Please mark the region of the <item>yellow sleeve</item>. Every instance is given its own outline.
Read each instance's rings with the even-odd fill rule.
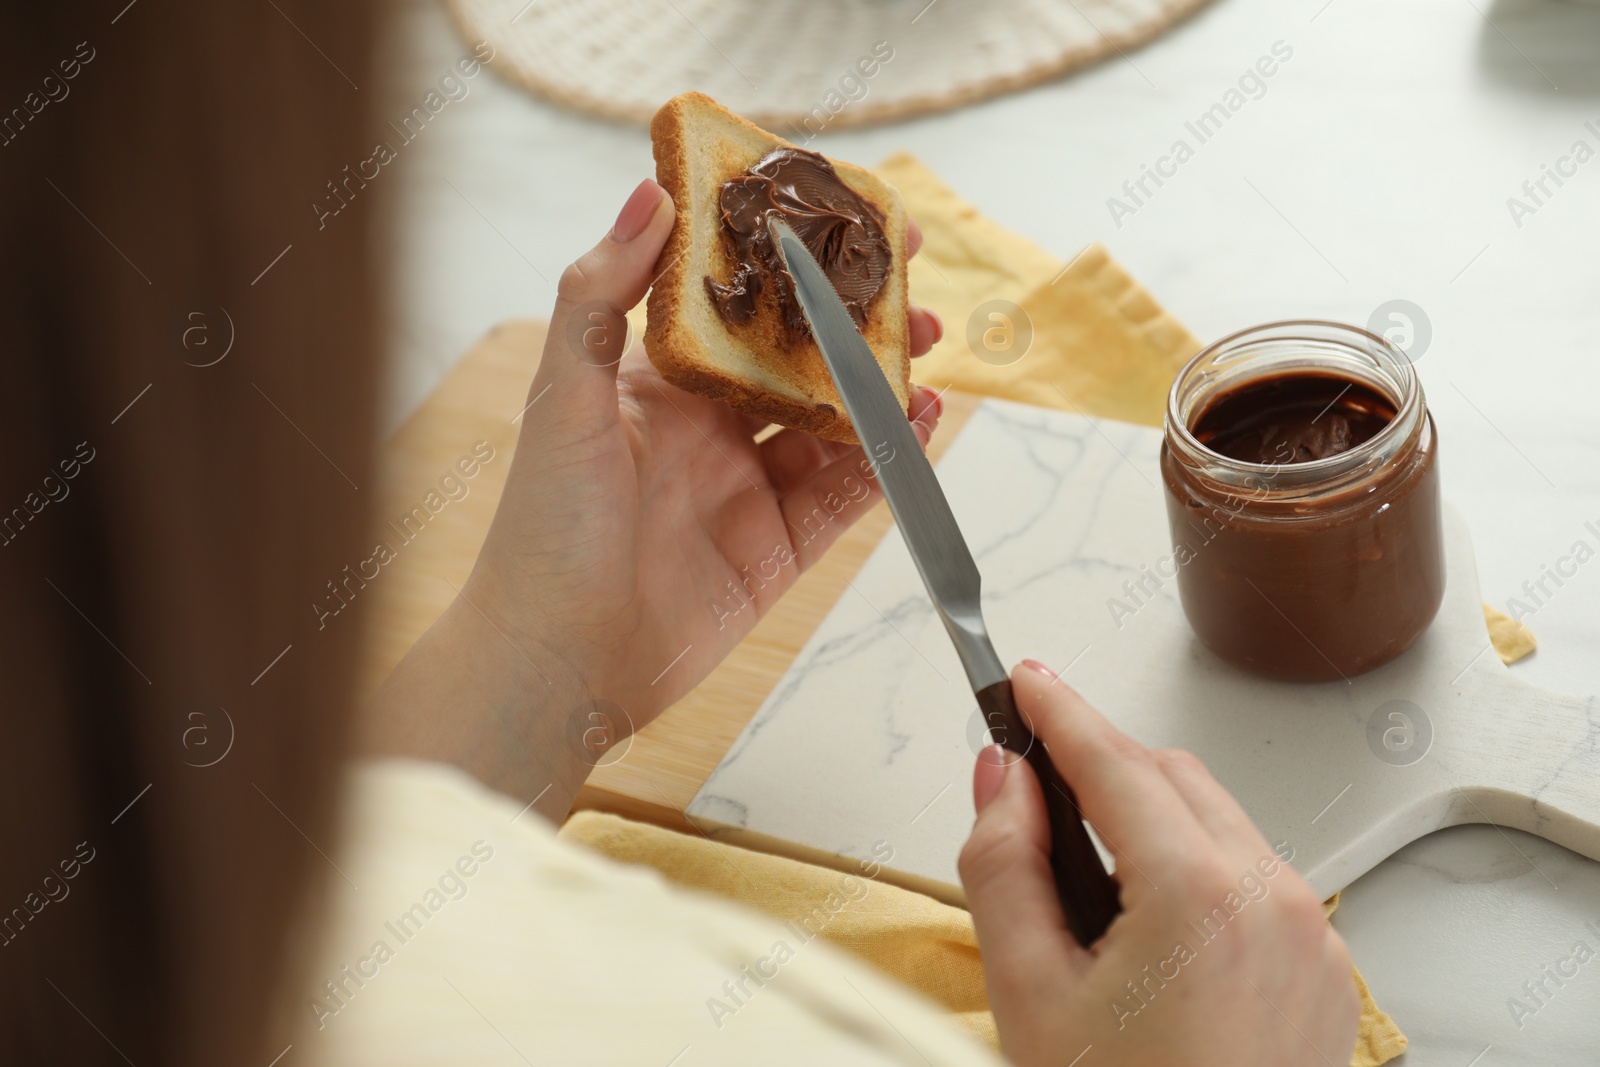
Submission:
[[[673,888],[653,871],[617,864],[561,841],[540,817],[449,767],[405,760],[360,765],[350,776],[345,803],[344,845],[330,852],[329,903],[322,936],[290,1004],[303,1021],[294,1049],[301,1062],[344,1065],[475,1064],[827,1064],[985,1065],[1001,1062],[931,1004],[816,937],[730,902]]]

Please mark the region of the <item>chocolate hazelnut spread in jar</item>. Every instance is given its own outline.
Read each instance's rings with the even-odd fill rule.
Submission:
[[[1179,373],[1169,395],[1161,460],[1182,605],[1196,636],[1220,657],[1259,675],[1292,681],[1345,680],[1393,660],[1413,644],[1434,618],[1443,596],[1444,570],[1435,429],[1414,370],[1405,355],[1387,341],[1358,328],[1326,321],[1268,323],[1209,345]]]

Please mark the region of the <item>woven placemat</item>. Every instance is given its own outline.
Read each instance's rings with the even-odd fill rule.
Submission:
[[[803,141],[822,131],[940,111],[1035,84],[1105,58],[1125,55],[1208,2],[1204,0],[741,0],[446,0],[465,38],[494,46],[493,68],[536,93],[584,112],[631,123],[646,123],[662,102],[683,91],[698,90],[790,140]]]

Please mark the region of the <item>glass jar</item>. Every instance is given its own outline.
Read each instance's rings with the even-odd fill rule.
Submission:
[[[1256,674],[1291,681],[1348,679],[1397,658],[1417,640],[1439,610],[1445,582],[1435,431],[1416,373],[1406,356],[1385,339],[1355,327],[1323,321],[1289,321],[1250,328],[1209,345],[1179,372],[1169,395],[1161,460],[1181,603],[1196,636],[1220,657]],[[1339,393],[1316,418],[1280,418],[1265,398],[1276,395],[1329,396]]]

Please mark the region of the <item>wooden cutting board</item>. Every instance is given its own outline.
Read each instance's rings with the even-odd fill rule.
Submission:
[[[467,497],[447,504],[384,569],[383,583],[372,583],[360,684],[362,696],[370,693],[447,606],[471,570],[503,490],[528,391],[543,346],[546,323],[528,320],[504,323],[480,340],[380,450],[377,522],[399,522],[477,442],[487,442],[496,454],[468,484]],[[881,503],[853,527],[704,682],[644,730],[618,762],[597,768],[576,801],[578,808],[600,809],[678,829],[690,829],[684,810],[891,524],[887,508]],[[946,393],[940,430],[928,452],[937,460],[978,402],[974,397]]]

